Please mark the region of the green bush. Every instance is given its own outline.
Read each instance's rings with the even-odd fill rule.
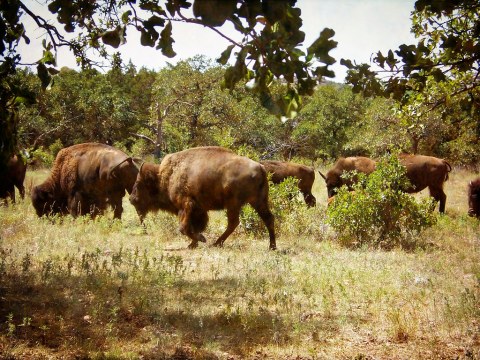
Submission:
[[[282,230],[282,223],[290,214],[298,211],[302,208],[306,206],[298,188],[298,179],[290,177],[279,184],[274,184],[269,180],[269,200],[270,208],[275,218],[275,228],[277,234]],[[265,225],[256,212],[251,206],[244,206],[240,214],[240,223],[245,231],[254,235],[262,235],[265,231]]]
[[[400,164],[397,157],[392,155],[384,158],[378,163],[375,171],[368,176],[357,174],[359,180],[353,187],[354,192],[349,192],[346,187],[341,187],[327,210],[327,221],[336,233],[340,242],[344,245],[349,247],[370,246],[387,249],[395,247],[412,248],[418,245],[418,235],[422,230],[435,224],[436,220],[434,213],[435,203],[430,197],[419,202],[411,195],[402,191],[409,186],[405,167]]]
[[[52,165],[54,161],[56,154],[52,155],[51,151],[45,151],[44,147],[39,147],[39,148],[31,152],[31,158],[33,159],[33,163],[35,168],[39,168],[43,167],[50,168]]]

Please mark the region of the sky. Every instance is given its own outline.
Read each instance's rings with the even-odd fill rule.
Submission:
[[[305,33],[304,50],[316,39],[325,27],[332,28],[335,32],[333,39],[338,42],[337,48],[329,52],[337,61],[331,68],[336,74],[334,81],[343,82],[347,69],[339,63],[341,58],[353,60],[359,63],[369,63],[373,55],[379,50],[385,53],[390,49],[394,50],[404,43],[415,43],[415,38],[410,32],[411,24],[410,15],[414,5],[414,0],[298,0],[296,6],[301,9],[303,22],[302,29]],[[158,70],[168,63],[174,64],[178,61],[200,54],[216,59],[230,43],[211,30],[195,24],[174,23],[172,36],[175,40],[173,47],[177,54],[176,58],[165,58],[160,51],[153,48],[140,46],[139,34],[131,29],[127,34],[127,43],[115,50],[121,52],[124,63],[131,61],[138,69],[143,66],[150,69]],[[40,59],[42,51],[40,43],[45,34],[38,30],[33,22],[26,23],[28,35],[32,40],[30,46],[19,46],[23,63],[30,63]],[[65,49],[59,52],[57,59],[58,67],[68,66],[72,68],[76,67],[75,58]],[[25,5],[46,17],[50,16],[43,0],[25,0]],[[238,34],[230,27],[223,27],[222,30],[238,39]]]

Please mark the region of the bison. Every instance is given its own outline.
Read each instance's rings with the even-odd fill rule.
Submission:
[[[480,218],[480,177],[470,182],[468,188],[468,207],[469,205],[468,213],[470,216]]]
[[[446,195],[443,190],[443,185],[448,179],[451,168],[450,164],[445,160],[430,156],[402,154],[398,157],[400,162],[406,169],[406,175],[409,180],[411,185],[405,192],[412,193],[418,192],[428,187],[431,195],[434,199],[440,203],[439,210],[441,213],[445,213]],[[334,195],[337,188],[343,185],[351,186],[356,179],[343,179],[341,176],[344,172],[354,170],[364,173],[369,174],[375,170],[375,161],[365,157],[352,157],[350,158],[342,158],[337,161],[332,169],[328,171],[326,176],[320,173],[325,180],[327,185],[328,196],[330,197]]]
[[[370,158],[358,156],[359,157],[353,157],[341,158],[337,160],[332,169],[329,170],[325,176],[320,171],[319,173],[324,179],[326,183],[328,197],[330,198],[334,196],[337,189],[344,185],[351,187],[356,181],[355,177],[347,179],[342,177],[345,172],[354,171],[369,174],[375,170],[375,161],[370,159]]]
[[[139,170],[131,158],[121,151],[105,144],[95,143],[84,143],[71,146],[60,150],[53,165],[50,176],[41,184],[33,188],[31,196],[33,205],[38,216],[54,214],[70,214],[74,216],[89,214],[93,217],[104,212],[109,204],[114,210],[114,218],[120,219],[123,211],[122,199],[125,194],[125,190],[131,193]]]
[[[313,169],[307,166],[289,162],[275,161],[271,160],[269,161],[262,161],[260,162],[271,175],[271,180],[274,184],[278,184],[285,180],[288,177],[295,177],[298,181],[298,187],[304,198],[306,204],[310,207],[314,207],[316,204],[316,200],[311,191],[315,178],[315,174]]]
[[[7,198],[10,198],[13,203],[15,203],[15,186],[18,190],[21,198],[23,199],[25,195],[24,181],[26,173],[27,165],[22,156],[18,154],[14,154],[7,162],[5,172],[0,175],[0,198],[6,202]]]
[[[399,159],[401,164],[406,167],[406,175],[412,186],[405,191],[409,193],[416,193],[428,187],[430,194],[435,200],[439,202],[439,209],[440,213],[445,213],[446,195],[443,189],[443,183],[449,179],[449,173],[452,169],[449,163],[445,160],[430,156],[418,155],[400,154]]]
[[[226,209],[228,222],[226,230],[215,242],[214,246],[222,246],[225,240],[235,229],[239,223],[239,214],[243,204],[249,204],[256,210],[268,229],[270,240],[270,249],[276,249],[274,226],[274,219],[268,204],[268,181],[265,168],[259,163],[220,147],[198,147],[167,155],[160,164],[145,163],[141,166],[132,192],[130,196],[130,201],[136,209],[142,223],[147,213],[151,211],[165,210],[178,216],[180,224],[179,229],[182,234],[187,236],[192,240],[188,247],[196,248],[199,242],[206,242],[205,237],[200,233],[206,229],[208,221],[208,211]]]

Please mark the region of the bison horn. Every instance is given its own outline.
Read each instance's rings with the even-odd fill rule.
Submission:
[[[327,180],[325,175],[324,175],[318,170],[317,170],[321,177],[326,181]]]
[[[135,157],[131,158],[132,163],[134,164],[136,168],[140,171],[141,168],[145,161],[142,159],[138,157]]]

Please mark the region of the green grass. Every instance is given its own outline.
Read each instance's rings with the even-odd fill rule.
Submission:
[[[176,218],[164,213],[147,216],[146,231],[140,226],[134,210],[124,198],[125,211],[122,221],[113,221],[111,213],[95,220],[63,218],[50,220],[37,218],[28,198],[12,206],[0,208],[0,358],[65,359],[87,358],[100,359],[230,359],[256,358],[313,359],[349,358],[378,359],[475,358],[480,356],[480,226],[478,221],[467,217],[466,186],[475,174],[457,170],[446,185],[447,201],[446,216],[439,216],[438,224],[421,234],[422,241],[431,245],[408,252],[401,250],[383,251],[366,248],[354,250],[341,247],[325,223],[326,190],[322,179],[318,177],[313,190],[319,205],[314,209],[303,208],[297,213],[288,215],[280,226],[277,252],[269,251],[266,230],[257,237],[238,228],[226,241],[223,250],[202,244],[195,250],[186,249],[189,241],[178,232]],[[212,213],[206,236],[210,245],[223,230],[226,222],[223,212]],[[27,192],[47,175],[43,170],[27,173]]]

